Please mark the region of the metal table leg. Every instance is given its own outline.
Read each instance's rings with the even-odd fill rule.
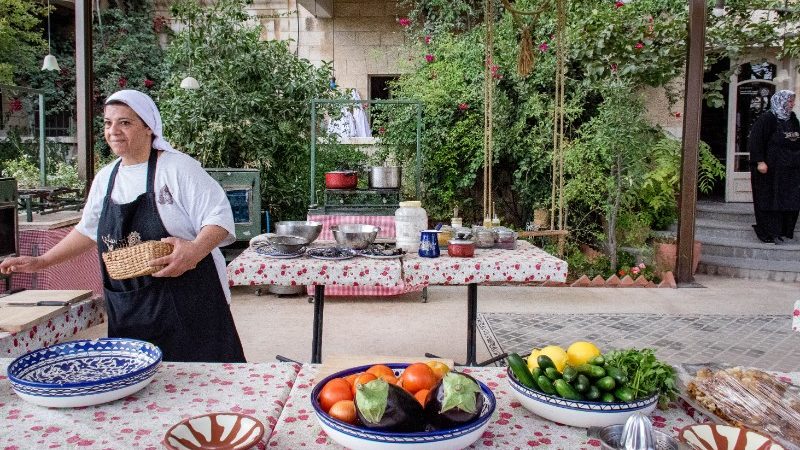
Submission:
[[[465,364],[467,366],[474,366],[477,364],[476,355],[476,338],[477,316],[477,283],[469,283],[467,289],[467,358]]]
[[[325,285],[315,285],[314,296],[314,311],[313,326],[312,349],[312,353],[311,362],[316,364],[321,363],[323,324],[324,294]]]

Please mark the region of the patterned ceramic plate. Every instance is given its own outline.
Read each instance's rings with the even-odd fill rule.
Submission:
[[[312,258],[324,260],[343,260],[350,259],[357,255],[356,251],[349,249],[341,249],[333,247],[319,247],[307,250],[306,254]]]
[[[8,366],[8,376],[14,390],[23,399],[46,407],[80,407],[108,402],[133,394],[150,383],[162,359],[162,351],[153,344],[139,340],[118,338],[105,338],[96,340],[71,341],[33,351],[17,358]]]
[[[281,252],[277,250],[269,244],[265,244],[261,245],[258,245],[254,248],[257,253],[273,259],[288,259],[299,258],[305,254],[305,250],[295,253],[287,253]]]
[[[692,449],[705,450],[748,450],[752,449],[765,450],[785,450],[785,448],[768,437],[756,432],[742,428],[725,425],[713,424],[695,424],[682,428],[679,435],[681,441],[690,445]]]
[[[162,442],[167,449],[174,450],[217,450],[221,449],[232,450],[241,450],[248,449],[256,445],[263,437],[265,429],[260,421],[250,416],[237,413],[210,413],[182,420],[168,430]]]

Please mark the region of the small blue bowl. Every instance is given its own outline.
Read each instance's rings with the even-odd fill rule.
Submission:
[[[353,425],[334,419],[322,410],[318,400],[320,392],[327,382],[335,378],[342,378],[368,370],[373,365],[365,365],[344,370],[331,375],[317,383],[311,393],[311,401],[321,427],[333,440],[347,448],[358,450],[458,450],[469,446],[479,438],[488,426],[495,409],[496,401],[493,392],[483,383],[478,381],[484,400],[482,411],[475,421],[452,429],[427,432],[397,433],[373,430]],[[409,364],[405,363],[389,363],[385,365],[392,369],[398,377]]]
[[[158,347],[148,342],[133,339],[117,338],[102,338],[104,339],[70,341],[33,351],[19,357],[8,366],[7,373],[13,389],[24,400],[47,407],[77,407],[94,405],[111,401],[131,395],[150,383],[162,360],[162,352]]]

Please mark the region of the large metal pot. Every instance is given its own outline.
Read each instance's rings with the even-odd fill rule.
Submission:
[[[375,166],[370,168],[369,177],[369,187],[377,189],[395,189],[400,187],[401,173],[401,168],[397,166]]]
[[[328,189],[355,189],[357,185],[358,176],[356,171],[333,171],[325,173],[325,184]]]

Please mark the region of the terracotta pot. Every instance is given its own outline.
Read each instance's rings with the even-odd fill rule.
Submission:
[[[655,255],[654,256],[656,267],[660,272],[673,271],[674,273],[677,259],[677,243],[657,243],[655,246]],[[702,247],[702,243],[695,240],[693,248],[692,273],[696,273],[699,264]]]

